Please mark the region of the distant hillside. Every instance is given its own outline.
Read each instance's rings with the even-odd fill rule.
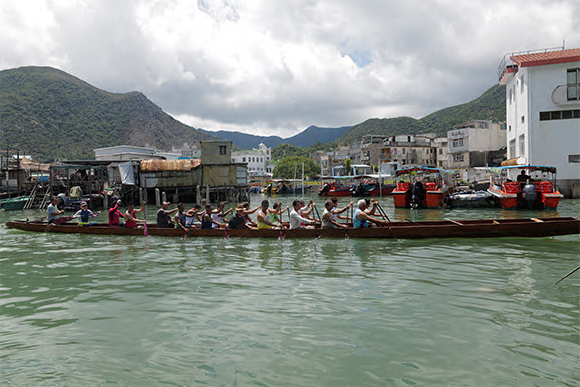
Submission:
[[[406,134],[435,133],[439,136],[446,136],[447,131],[451,130],[454,125],[476,119],[480,120],[505,121],[506,114],[505,103],[505,86],[495,85],[479,97],[471,102],[446,108],[433,113],[420,119],[416,119],[409,117],[385,118],[381,119],[377,118],[367,120],[354,126],[336,141],[341,144],[346,144],[360,139],[365,135],[395,135]]]
[[[200,131],[216,136],[222,139],[231,141],[236,145],[244,149],[249,149],[258,148],[259,144],[263,143],[267,146],[273,148],[281,144],[288,144],[303,147],[309,147],[318,143],[328,143],[334,141],[345,133],[351,128],[350,126],[338,128],[322,128],[315,126],[310,126],[299,134],[285,139],[278,136],[258,136],[239,132],[223,131],[211,132],[200,129]]]
[[[126,144],[140,146],[150,146],[162,150],[170,150],[174,147],[180,148],[182,143],[216,138],[185,125],[168,115],[139,92],[120,94],[108,93],[62,71],[48,67],[22,67],[20,68],[0,71],[0,146],[18,149],[40,161],[51,161],[57,158],[80,159],[91,159],[95,157],[91,149]]]

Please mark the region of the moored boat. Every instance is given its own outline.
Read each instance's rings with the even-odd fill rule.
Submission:
[[[13,198],[5,199],[0,200],[0,209],[4,209],[5,211],[16,210],[22,210],[29,199],[29,196],[21,196]]]
[[[580,218],[570,217],[553,218],[491,219],[467,220],[451,220],[390,222],[390,227],[333,229],[264,229],[260,230],[238,229],[234,230],[224,229],[192,229],[187,233],[187,237],[222,237],[271,238],[367,238],[390,239],[463,238],[502,237],[540,237],[575,234],[580,234]],[[139,228],[109,227],[106,223],[80,227],[78,224],[71,224],[49,225],[45,222],[9,221],[6,226],[14,229],[37,232],[109,235],[120,235],[143,236],[147,234],[153,236],[184,237],[184,231],[176,228],[157,228],[155,224],[147,225],[147,229]]]
[[[397,179],[396,187],[392,192],[395,207],[406,208],[438,208],[443,207],[448,196],[452,190],[452,185],[447,180],[451,172],[439,168],[423,167],[408,167],[396,171],[395,175]]]
[[[450,208],[456,207],[459,208],[467,207],[468,208],[474,208],[495,207],[498,205],[498,201],[495,196],[486,191],[478,190],[465,190],[454,192],[448,196],[447,201],[447,207]]]
[[[507,209],[516,209],[520,208],[533,209],[556,209],[560,200],[564,196],[555,188],[556,168],[552,166],[524,165],[517,166],[508,166],[491,168],[490,186],[487,191],[497,198],[501,207]],[[526,176],[526,171],[531,174]]]

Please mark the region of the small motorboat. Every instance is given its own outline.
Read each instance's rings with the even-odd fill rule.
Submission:
[[[425,167],[408,167],[396,171],[395,175],[397,179],[396,188],[392,191],[395,207],[406,208],[439,208],[444,207],[448,196],[452,191],[452,185],[448,180],[453,172],[437,168]]]
[[[564,197],[556,188],[556,168],[552,166],[524,165],[518,166],[508,166],[491,168],[490,185],[487,191],[492,195],[497,198],[501,207],[507,209],[556,209],[560,199]]]

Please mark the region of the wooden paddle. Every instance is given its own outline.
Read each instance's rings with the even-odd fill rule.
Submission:
[[[371,199],[371,202],[375,202],[379,211],[379,212],[383,218],[387,220],[387,226],[388,228],[391,232],[394,238],[398,241],[398,239],[394,233],[390,225],[390,220],[383,209],[379,202],[374,200],[375,199]]]
[[[555,285],[562,281],[563,280],[568,277],[572,274],[580,269],[580,266],[577,267],[560,279],[556,282],[553,284]]]

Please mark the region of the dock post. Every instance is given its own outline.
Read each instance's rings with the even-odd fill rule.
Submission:
[[[146,201],[144,202],[148,203],[147,190],[146,188],[142,188],[143,194],[142,201]]]
[[[206,185],[206,203],[209,204],[210,202],[210,194],[209,185]]]
[[[162,202],[166,202],[167,200],[167,196],[165,190],[164,193],[163,191],[161,195],[162,201]]]
[[[197,185],[196,188],[196,203],[200,203],[201,201],[201,189],[200,185]]]
[[[107,192],[104,192],[103,199],[104,208],[107,209],[109,208],[108,197],[108,196]]]
[[[139,188],[139,201],[140,205],[142,203],[144,199],[143,194],[143,189],[141,188]]]
[[[155,188],[155,195],[157,209],[161,207],[160,192],[158,188]]]

